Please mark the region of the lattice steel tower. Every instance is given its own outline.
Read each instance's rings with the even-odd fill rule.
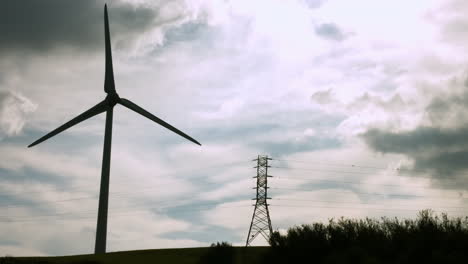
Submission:
[[[252,161],[257,161],[257,166],[253,167],[257,169],[257,176],[253,177],[257,179],[257,186],[252,189],[256,189],[256,197],[252,200],[256,200],[255,207],[253,215],[246,242],[246,247],[250,245],[253,240],[260,234],[268,241],[272,232],[272,228],[268,206],[267,200],[272,198],[267,197],[268,183],[267,179],[272,176],[268,176],[268,167],[269,169],[268,161],[272,159],[267,156],[263,156],[259,155],[258,158]]]

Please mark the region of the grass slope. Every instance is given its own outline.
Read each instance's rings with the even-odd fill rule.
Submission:
[[[201,258],[207,254],[212,249],[208,248],[185,248],[181,249],[165,249],[145,250],[129,251],[115,252],[98,255],[80,255],[72,256],[50,257],[29,257],[7,258],[0,258],[0,264],[32,263],[43,264],[49,263],[58,264],[70,263],[79,264],[114,264],[133,263],[131,264],[156,263],[187,264],[196,264],[200,263]],[[238,264],[245,263],[260,263],[263,256],[267,251],[268,247],[233,247],[234,263]],[[222,259],[218,263],[225,263]]]

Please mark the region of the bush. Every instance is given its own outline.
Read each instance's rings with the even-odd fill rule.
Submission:
[[[222,243],[217,242],[216,244],[212,243],[206,254],[200,259],[199,263],[202,264],[209,264],[213,263],[224,264],[230,264],[234,263],[234,249],[230,243],[226,242],[220,242]]]
[[[308,260],[315,263],[450,263],[468,263],[468,252],[465,247],[468,243],[468,217],[449,219],[445,213],[440,218],[429,210],[421,211],[416,220],[403,220],[383,218],[379,220],[370,219],[358,220],[341,218],[337,221],[332,219],[327,224],[317,223],[290,228],[286,234],[282,235],[277,231],[272,234],[269,241],[271,248],[266,259],[269,263],[305,263],[300,260]]]

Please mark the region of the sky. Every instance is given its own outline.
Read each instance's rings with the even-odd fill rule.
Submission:
[[[323,0],[116,0],[108,2],[116,88],[120,96],[129,99],[198,140],[201,147],[120,106],[115,106],[111,165],[107,251],[155,248],[201,247],[221,240],[244,246],[253,211],[255,159],[259,154],[272,157],[269,180],[270,212],[273,228],[282,232],[291,226],[339,218],[388,217],[415,218],[421,209],[431,208],[437,213],[445,212],[454,217],[467,215],[468,181],[468,66],[467,25],[468,2],[463,0],[357,1]],[[2,0],[0,19],[0,256],[63,255],[93,253],[94,245],[105,115],[96,116],[32,148],[26,146],[104,99],[104,1],[98,0]],[[266,245],[265,241],[257,238],[253,245]]]

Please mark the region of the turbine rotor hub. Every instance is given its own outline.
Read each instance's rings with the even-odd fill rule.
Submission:
[[[106,100],[109,106],[113,107],[114,106],[120,101],[120,98],[118,94],[114,92],[115,93],[109,93],[106,98]]]

